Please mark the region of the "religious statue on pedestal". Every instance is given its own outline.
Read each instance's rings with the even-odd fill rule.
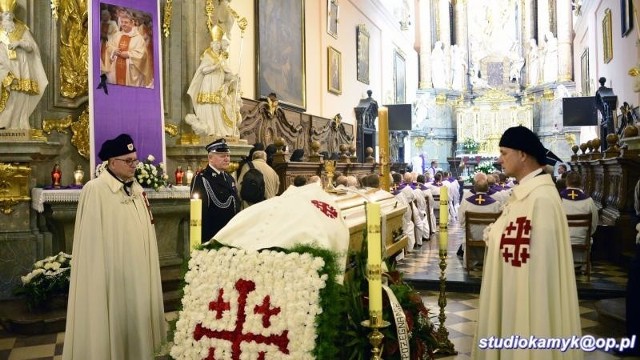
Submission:
[[[229,5],[227,0],[219,0],[215,6],[213,0],[207,0],[207,7],[208,23],[212,41],[201,57],[201,62],[194,76],[187,92],[192,100],[195,114],[188,114],[184,120],[191,125],[196,133],[202,135],[213,135],[217,137],[239,137],[238,126],[241,121],[240,109],[242,104],[240,93],[240,77],[232,71],[228,63],[230,30],[238,17],[238,25],[243,32],[247,25],[246,18],[240,18]]]
[[[48,84],[47,78],[42,65],[39,49],[27,26],[19,20],[15,20],[13,12],[16,6],[16,0],[0,0],[0,93],[2,100],[0,104],[0,129],[6,128],[17,129],[30,129],[29,117],[39,102]]]

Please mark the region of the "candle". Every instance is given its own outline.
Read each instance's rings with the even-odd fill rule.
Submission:
[[[443,185],[440,188],[440,210],[439,217],[440,229],[447,229],[448,219],[448,188]]]
[[[194,194],[194,198],[191,199],[190,204],[190,249],[192,250],[196,247],[201,244],[201,240],[202,220],[202,200],[198,198],[198,194]]]
[[[369,309],[370,319],[376,319],[376,322],[381,323],[382,319],[382,297],[381,274],[381,263],[382,259],[381,252],[381,237],[380,230],[381,226],[380,207],[379,203],[366,202],[367,226],[367,239],[368,257],[367,266],[369,289]]]
[[[439,250],[441,251],[445,251],[446,253],[448,246],[448,232],[446,229],[442,229],[442,227],[439,232]]]
[[[379,152],[380,172],[381,170],[380,188],[386,191],[390,191],[390,184],[389,141],[388,109],[385,107],[379,107],[378,112],[378,136]]]

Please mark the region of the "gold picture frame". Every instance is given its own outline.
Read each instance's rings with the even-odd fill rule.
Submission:
[[[605,64],[610,62],[613,57],[612,30],[612,16],[611,11],[608,7],[604,12],[604,16],[602,22],[603,46],[603,60]]]
[[[334,48],[329,45],[327,52],[328,76],[328,91],[338,95],[342,93],[342,66],[341,68],[342,61],[341,56],[341,52]]]
[[[339,11],[338,0],[327,0],[327,33],[333,37],[337,39],[338,37],[338,23]]]
[[[581,90],[582,96],[590,96],[591,91],[590,86],[589,62],[589,48],[585,48],[581,56]]]
[[[265,99],[271,92],[276,94],[280,104],[300,110],[306,110],[306,84],[305,35],[304,0],[256,0],[256,68],[257,73],[256,82],[256,95],[258,99]]]
[[[365,24],[359,24],[356,29],[357,49],[357,80],[365,84],[369,84],[369,44],[370,36]]]

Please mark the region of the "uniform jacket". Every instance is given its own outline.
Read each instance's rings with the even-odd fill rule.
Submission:
[[[202,242],[208,241],[233,218],[240,209],[240,201],[233,177],[223,171],[219,174],[214,171],[209,165],[204,170],[195,176],[192,183],[191,192],[192,196],[197,193],[199,198],[203,199],[202,208]]]

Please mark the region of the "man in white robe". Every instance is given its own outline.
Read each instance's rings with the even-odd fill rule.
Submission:
[[[154,351],[159,349],[166,337],[163,300],[157,242],[153,220],[147,199],[142,187],[134,179],[135,168],[138,162],[135,148],[129,135],[123,134],[114,139],[105,141],[98,156],[108,162],[107,169],[83,187],[78,205],[74,233],[71,274],[63,355],[64,360],[154,359]]]
[[[153,73],[149,71],[148,63],[150,55],[147,50],[147,44],[143,36],[138,32],[131,14],[123,11],[118,20],[120,24],[121,30],[108,39],[106,50],[108,56],[105,60],[105,66],[107,70],[107,79],[109,83],[121,85],[142,87],[153,86]]]
[[[576,286],[567,221],[558,193],[550,175],[541,172],[546,160],[546,150],[532,131],[522,126],[507,128],[500,141],[500,162],[506,175],[515,177],[519,183],[513,190],[499,218],[484,231],[487,244],[487,255],[484,267],[479,302],[478,320],[472,352],[472,359],[583,359],[582,350],[569,350],[565,352],[558,350],[524,349],[492,349],[488,347],[490,338],[505,339],[513,336],[528,339],[532,336],[539,338],[569,338],[581,335],[581,328]]]

